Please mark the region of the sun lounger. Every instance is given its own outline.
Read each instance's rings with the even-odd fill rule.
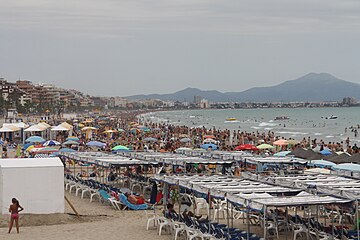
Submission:
[[[129,208],[129,209],[134,210],[144,210],[148,209],[148,204],[144,204],[136,205],[130,203],[127,198],[124,194],[120,194],[120,202],[121,202]]]

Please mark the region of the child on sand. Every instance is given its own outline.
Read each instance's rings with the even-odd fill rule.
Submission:
[[[15,221],[17,232],[18,234],[19,232],[19,225],[18,221],[19,217],[19,212],[23,211],[24,209],[24,208],[20,206],[19,202],[16,198],[12,198],[12,203],[9,208],[9,213],[10,211],[11,215],[9,226],[9,230],[8,233],[10,233],[11,232],[14,221]]]

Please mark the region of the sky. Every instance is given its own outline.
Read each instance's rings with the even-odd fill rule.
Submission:
[[[171,93],[189,87],[196,87],[204,90],[235,91],[242,91],[252,87],[276,85],[284,81],[300,77],[310,72],[326,72],[345,80],[360,83],[360,1],[354,0],[143,0],[0,0],[0,76],[10,81],[25,79],[37,83],[52,83],[59,87],[76,89],[97,96],[127,96],[137,94],[162,93]]]

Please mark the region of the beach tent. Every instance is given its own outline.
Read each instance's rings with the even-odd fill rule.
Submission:
[[[47,158],[37,159],[33,158],[19,159],[0,159],[0,206],[2,214],[8,214],[8,208],[13,197],[17,198],[24,209],[24,213],[41,214],[64,213],[64,187],[63,183],[64,171],[64,166],[59,158]]]

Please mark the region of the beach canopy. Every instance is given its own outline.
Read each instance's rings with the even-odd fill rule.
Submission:
[[[312,160],[307,163],[311,166],[324,167],[331,167],[336,166],[336,164],[332,162],[325,160]]]
[[[263,144],[256,146],[258,149],[274,149],[275,147],[271,145],[267,144],[263,143],[265,144]]]
[[[69,131],[71,130],[61,125],[59,125],[54,127],[50,130],[53,131]]]
[[[40,143],[45,141],[45,139],[39,136],[32,136],[28,138],[24,141],[29,142],[36,143]]]
[[[93,147],[104,147],[107,145],[105,143],[97,141],[91,141],[85,144],[88,146]]]
[[[358,171],[356,172],[360,171],[360,166],[359,164],[347,163],[341,163],[343,164],[339,164],[332,167],[335,170],[343,170],[354,171]]]
[[[46,130],[46,128],[38,125],[33,125],[28,128],[23,131],[27,132],[41,132]]]
[[[15,132],[21,130],[19,127],[11,125],[5,125],[5,123],[1,129],[0,127],[0,132]]]

